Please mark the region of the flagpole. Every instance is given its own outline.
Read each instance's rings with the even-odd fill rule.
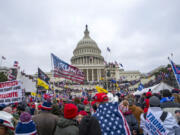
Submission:
[[[2,66],[2,63],[4,59],[5,61],[5,57],[3,55],[1,58],[0,66]]]
[[[173,68],[172,64],[169,57],[168,58],[168,59],[171,65],[171,67],[173,71],[174,75],[176,79],[177,85],[178,83],[178,87],[180,90],[180,86],[176,76],[174,71]]]
[[[171,53],[171,57],[172,61],[174,60],[173,57],[173,53]]]
[[[51,54],[51,65],[52,69],[53,81],[54,94],[55,94],[55,90],[54,83],[55,83],[54,70],[53,71],[54,68],[53,63],[53,59]]]
[[[3,59],[1,58],[0,66],[2,66],[2,63]]]

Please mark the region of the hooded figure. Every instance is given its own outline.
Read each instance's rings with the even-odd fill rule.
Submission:
[[[64,109],[64,119],[63,117],[58,120],[55,133],[54,135],[79,135],[78,121],[75,120],[77,119],[75,119],[78,113],[78,109],[76,105],[72,104],[65,104]]]
[[[179,128],[180,128],[177,123],[175,118],[173,117],[171,113],[165,112],[160,108],[160,101],[158,97],[154,96],[152,96],[149,100],[150,106],[147,113],[141,115],[141,121],[140,126],[143,130],[144,131],[144,135],[152,135],[156,134],[157,135],[177,135],[177,133],[180,133]]]
[[[54,135],[55,130],[58,118],[59,117],[50,113],[52,112],[50,112],[52,108],[51,105],[51,103],[49,102],[44,102],[41,107],[42,110],[41,113],[36,115],[32,118],[36,125],[38,135]]]
[[[124,134],[129,135],[131,134],[129,128],[128,124],[120,109],[119,108],[119,104],[116,102],[112,103],[107,103],[108,99],[107,95],[103,93],[99,93],[95,95],[95,101],[98,102],[97,110],[95,114],[93,115],[98,121],[100,125],[102,134],[105,135],[115,134],[116,135],[120,135]]]

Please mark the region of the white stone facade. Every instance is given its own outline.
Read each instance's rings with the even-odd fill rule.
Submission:
[[[71,59],[71,64],[80,69],[84,72],[85,76],[85,80],[88,82],[92,81],[92,82],[101,80],[100,79],[100,78],[105,76],[104,71],[105,67],[104,63],[104,59],[101,55],[101,51],[94,40],[89,36],[89,33],[87,25],[85,30],[83,39],[78,42],[77,46],[73,52],[74,56]]]
[[[139,80],[141,76],[141,73],[138,71],[122,71],[118,73],[120,74],[119,75],[120,79],[128,81]]]

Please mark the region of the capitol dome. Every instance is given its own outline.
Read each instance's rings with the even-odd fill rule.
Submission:
[[[82,70],[86,75],[86,77],[87,81],[95,81],[99,80],[99,76],[100,78],[103,74],[103,71],[100,70],[104,70],[104,59],[101,55],[101,51],[98,46],[96,42],[89,36],[88,26],[86,24],[85,32],[84,30],[84,35],[83,39],[80,40],[77,45],[73,52],[73,56],[74,55],[71,59],[71,64],[75,66]],[[90,73],[92,75],[89,77],[87,77]],[[92,71],[89,71],[90,70]]]
[[[101,51],[98,47],[96,43],[89,35],[88,27],[86,24],[86,28],[84,32],[84,36],[83,39],[78,42],[77,46],[73,52],[74,56],[72,57],[71,62],[73,65],[86,64],[86,65],[93,64],[102,64],[104,63],[104,59],[101,55]],[[80,60],[79,63],[77,59],[86,57],[87,61],[85,59],[84,61]],[[93,58],[94,60],[94,61],[92,60]],[[89,59],[89,63],[88,61]]]

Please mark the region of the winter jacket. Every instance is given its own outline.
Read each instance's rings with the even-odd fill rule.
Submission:
[[[101,135],[101,129],[98,121],[95,117],[91,116],[85,116],[81,121],[79,128],[79,135]]]
[[[141,114],[141,121],[140,126],[143,130],[144,131],[144,135],[153,135],[156,133],[156,134],[159,135],[159,134],[157,134],[156,130],[156,129],[160,128],[159,131],[164,131],[166,132],[161,134],[164,135],[178,135],[174,133],[179,130],[179,127],[177,123],[175,118],[170,114],[172,113],[168,113],[164,121],[163,122],[160,118],[163,112],[163,110],[159,107],[150,107],[148,110],[146,117],[146,119],[144,118],[144,114]],[[149,120],[147,121],[151,121],[152,124],[147,124],[149,123],[145,120],[148,118]],[[149,129],[148,130],[147,125],[151,125]],[[151,133],[154,132],[155,132],[155,133]],[[153,125],[154,124],[156,125]],[[156,128],[153,128],[154,127]],[[164,129],[166,130],[163,130]],[[149,131],[149,134],[148,133]]]
[[[145,103],[144,112],[145,114],[148,110],[149,106],[149,99],[145,99]]]
[[[139,130],[140,128],[140,117],[143,112],[144,114],[144,111],[139,107],[135,105],[131,105],[133,106],[129,106],[129,109],[135,117],[138,122],[138,124]],[[140,130],[140,132],[141,134],[142,132],[142,130]]]
[[[138,130],[138,122],[134,116],[131,111],[127,111],[129,112],[123,113],[125,117],[131,131],[131,134],[133,130],[139,131]]]
[[[36,127],[38,135],[54,135],[55,130],[58,118],[57,116],[50,113],[51,112],[42,111],[40,114],[36,115],[32,118],[36,125]]]
[[[175,118],[175,111],[180,109],[180,104],[176,103],[173,101],[168,101],[166,102],[162,102],[161,105],[160,105],[163,110],[163,111],[170,112]]]
[[[61,119],[60,117],[57,123],[56,130],[54,135],[79,135],[79,133],[78,122],[76,120],[68,119],[62,117]]]

